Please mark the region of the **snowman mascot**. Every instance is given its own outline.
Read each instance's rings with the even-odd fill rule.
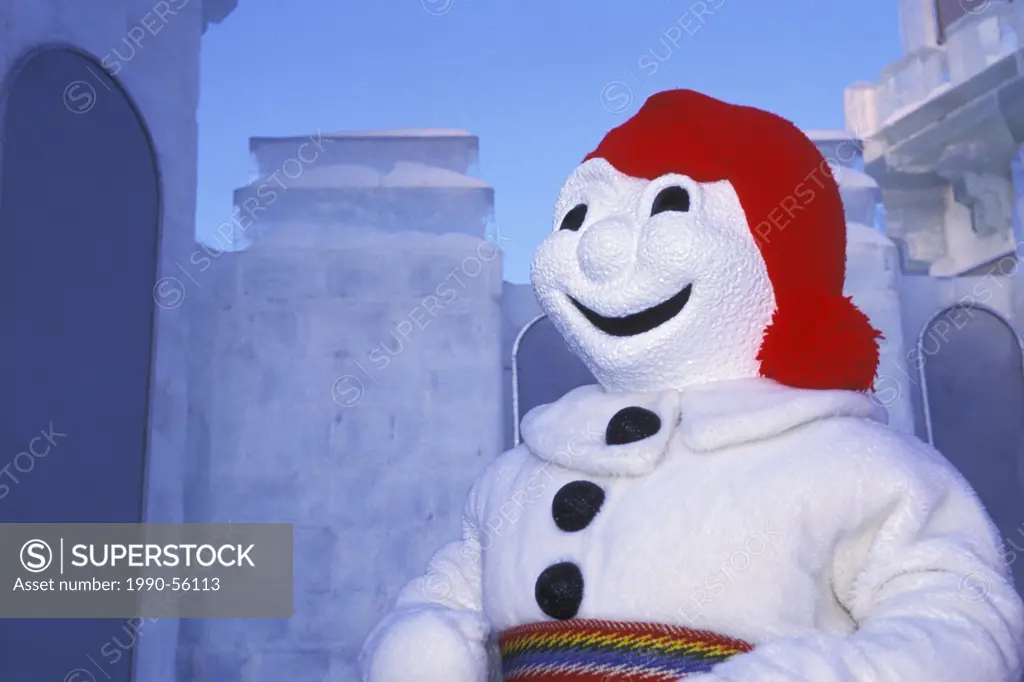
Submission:
[[[1011,583],[995,526],[962,475],[933,449],[886,426],[886,411],[869,395],[878,365],[878,332],[843,293],[846,239],[843,206],[827,162],[797,127],[776,115],[683,90],[656,93],[630,120],[612,131],[570,176],[557,201],[554,230],[537,249],[530,278],[542,308],[598,381],[528,413],[522,421],[523,443],[494,461],[470,491],[461,540],[442,548],[369,636],[360,658],[364,682],[482,682],[492,676],[524,682],[1018,682],[1024,645],[1024,608]]]

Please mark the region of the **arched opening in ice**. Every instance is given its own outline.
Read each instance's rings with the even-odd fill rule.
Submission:
[[[1008,321],[997,312],[977,304],[960,303],[936,313],[923,328],[919,337],[917,366],[921,383],[927,437],[937,449],[961,471],[977,492],[999,529],[1010,559],[1015,546],[1021,548],[1011,565],[1019,592],[1024,593],[1024,342]]]
[[[0,172],[0,318],[3,322],[0,334],[0,467],[8,466],[17,479],[0,492],[0,523],[37,522],[141,522],[149,415],[150,372],[161,201],[156,157],[146,128],[129,95],[92,58],[67,47],[47,47],[24,57],[4,79]],[[87,653],[97,652],[115,636],[127,642],[121,623],[109,620],[1,620],[0,625],[0,680],[62,679],[88,664]],[[109,682],[128,682],[131,674],[131,646],[106,670]]]
[[[584,363],[569,349],[563,338],[546,315],[540,315],[524,325],[514,343],[512,353],[512,411],[514,442],[517,446],[520,441],[519,426],[524,415],[535,407],[554,402],[570,391],[581,386],[598,383]]]

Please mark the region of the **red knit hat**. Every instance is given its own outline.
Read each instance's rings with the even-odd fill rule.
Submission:
[[[690,90],[670,90],[652,95],[632,118],[610,132],[586,159],[603,158],[624,175],[651,180],[670,172],[685,175],[700,183],[728,180],[735,189],[773,285],[777,305],[757,356],[762,376],[796,388],[870,390],[878,367],[880,333],[871,326],[867,317],[844,295],[846,230],[842,200],[828,164],[812,142],[792,122],[759,109],[726,103]]]

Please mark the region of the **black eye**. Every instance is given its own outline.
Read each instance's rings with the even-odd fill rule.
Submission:
[[[588,208],[586,204],[580,204],[576,206],[565,215],[559,229],[564,230],[577,231],[582,225],[586,216]]]
[[[689,211],[690,205],[690,196],[687,190],[678,186],[670,186],[660,191],[654,199],[651,210],[651,216],[664,212],[670,211],[677,212],[685,212]]]

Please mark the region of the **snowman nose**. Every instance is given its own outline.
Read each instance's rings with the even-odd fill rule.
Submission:
[[[596,222],[583,231],[577,249],[577,258],[582,272],[589,280],[602,283],[615,280],[631,270],[635,253],[635,237],[630,225],[624,218],[612,216]]]

